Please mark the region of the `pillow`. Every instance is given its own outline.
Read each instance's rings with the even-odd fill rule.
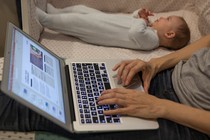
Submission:
[[[210,1],[208,0],[203,0],[201,4],[201,2],[197,0],[196,2],[198,3],[196,3],[198,7],[197,7],[199,11],[199,19],[198,19],[199,21],[198,26],[200,31],[203,36],[206,35],[210,34],[210,7],[209,9],[210,5]]]

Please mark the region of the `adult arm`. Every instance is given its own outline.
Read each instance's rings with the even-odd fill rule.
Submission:
[[[167,55],[157,58],[152,59],[148,62],[155,68],[157,72],[159,72],[166,69],[173,67],[180,61],[189,59],[192,55],[194,53],[198,50],[205,47],[210,47],[210,35],[206,35],[208,36],[202,37],[202,38],[187,46],[181,49]]]
[[[210,112],[200,109],[195,108],[181,104],[166,100],[162,100],[163,104],[165,107],[164,112],[161,117],[178,123],[191,128],[195,129],[199,131],[208,134],[210,137]]]
[[[116,104],[121,107],[114,110],[103,111],[105,115],[117,114],[126,115],[144,118],[151,119],[164,118],[194,129],[207,134],[210,135],[210,112],[208,111],[203,110],[184,105],[167,100],[158,98],[149,94],[145,94],[145,92],[138,91],[127,89],[121,88],[117,88],[115,89],[107,90],[102,93],[102,96],[99,97],[98,102],[99,105],[110,104]]]
[[[122,81],[123,85],[129,85],[129,84],[132,79],[134,75],[141,71],[142,73],[143,82],[144,86],[144,90],[147,92],[150,85],[150,82],[151,80],[156,74],[157,73],[163,70],[174,67],[178,62],[182,60],[186,60],[194,53],[198,50],[205,47],[210,47],[210,35],[206,35],[208,36],[203,37],[195,42],[181,49],[164,56],[158,58],[154,58],[149,61],[150,62],[145,62],[141,60],[137,59],[135,60],[131,60],[123,61],[118,64],[115,65],[113,69],[114,71],[118,70],[117,75],[118,80],[121,81]]]

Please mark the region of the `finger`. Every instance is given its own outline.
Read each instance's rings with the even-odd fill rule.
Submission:
[[[117,77],[118,81],[120,81],[122,77],[123,71],[126,65],[130,63],[132,61],[123,61],[120,65],[119,69],[118,67]]]
[[[129,84],[129,81],[127,81],[128,76],[133,66],[133,63],[129,64],[127,66],[125,66],[124,70],[123,69],[122,76],[121,76],[122,82],[125,87],[127,85]],[[126,81],[127,81],[127,82]]]
[[[113,89],[107,89],[109,90],[105,90],[100,93],[103,94],[109,93],[113,91]]]
[[[118,97],[112,98],[103,98],[103,96],[100,96],[102,97],[98,100],[97,104],[98,102],[98,105],[110,105],[115,104],[119,106],[126,106],[126,102],[125,99],[121,99],[120,97],[116,98]]]
[[[130,85],[129,84],[133,78],[134,76],[138,71],[137,72],[138,68],[138,64],[137,66],[138,62],[138,60],[136,60],[134,61],[126,66],[125,65],[124,71],[122,77],[123,82],[124,86]]]
[[[110,98],[117,97],[123,99],[125,99],[125,95],[123,95],[131,92],[134,90],[122,88],[113,88],[115,89],[104,90],[101,94],[98,99]],[[107,95],[107,96],[104,95],[108,94]]]
[[[144,8],[142,8],[141,11],[144,12],[147,10]]]
[[[149,11],[148,8],[147,10],[146,8],[145,11],[148,15]]]
[[[125,97],[124,94],[129,94],[134,91],[131,89],[119,88],[115,88],[111,90],[116,93],[124,95],[122,96]]]
[[[149,12],[149,16],[154,16],[154,15],[150,10]]]
[[[125,99],[125,97],[122,93],[123,90],[119,90],[119,91],[116,89],[111,89],[113,90],[109,90],[102,92],[101,97],[100,95],[97,101],[98,102],[102,100],[109,99],[115,99],[113,98],[120,99]]]
[[[105,116],[106,115],[125,115],[127,111],[126,110],[125,108],[116,108],[118,109],[111,110],[107,110],[103,112]]]
[[[139,66],[141,65],[137,65],[135,64],[132,68],[127,75],[126,79],[125,80],[125,85],[129,85],[129,84],[133,78],[136,74],[137,73],[138,73],[141,67]]]
[[[118,70],[117,75],[114,76],[115,79],[117,77],[118,84],[122,83],[121,82],[121,77],[122,69],[124,68],[122,68],[124,65],[124,61],[121,62],[115,65],[112,69],[114,71]]]
[[[144,91],[148,93],[148,91],[150,84],[151,80],[151,76],[149,75],[148,74],[145,78],[144,74],[142,78],[143,78],[143,83]]]
[[[149,10],[147,8],[146,14],[147,18],[149,16],[153,16],[153,13]]]
[[[101,92],[101,96],[103,94],[113,93],[116,92],[120,93],[122,91],[123,93],[124,89],[125,88],[115,88],[111,89],[105,90]],[[120,90],[121,89],[123,90]]]
[[[149,85],[150,87],[150,82],[146,81],[143,83],[144,90],[147,94],[148,93]]]
[[[125,68],[125,63],[123,63],[123,65],[122,63],[118,69],[117,73],[117,77],[118,83],[121,83],[121,79],[123,72],[124,66]]]
[[[115,71],[120,67],[121,63],[119,63],[115,65],[112,69],[114,71]]]
[[[120,63],[118,63],[115,65],[114,66],[112,69],[114,71],[115,71],[124,63],[129,63],[131,61],[129,60],[125,61],[121,61]]]

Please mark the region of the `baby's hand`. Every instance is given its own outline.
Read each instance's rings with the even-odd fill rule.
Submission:
[[[147,9],[144,8],[138,11],[138,13],[139,17],[142,18],[148,22],[148,16],[154,16],[152,12]]]

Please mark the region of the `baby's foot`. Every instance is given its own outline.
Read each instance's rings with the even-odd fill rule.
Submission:
[[[71,13],[75,11],[75,8],[79,8],[76,6],[71,6],[63,8],[57,8],[52,5],[53,4],[47,3],[47,13],[52,14],[56,14],[67,13]]]
[[[47,16],[47,13],[40,9],[41,8],[36,7],[36,14],[38,21],[42,24],[45,20]]]
[[[60,13],[60,9],[55,8],[52,4],[48,3],[47,4],[47,13],[52,14],[56,14]]]

